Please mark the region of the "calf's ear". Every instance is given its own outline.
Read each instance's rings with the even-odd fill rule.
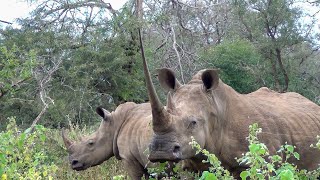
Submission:
[[[219,83],[219,79],[218,70],[216,69],[208,69],[203,72],[201,77],[202,79],[203,84],[206,91],[213,90],[217,88]]]
[[[111,119],[111,113],[105,109],[101,107],[97,107],[96,110],[97,114],[101,116],[105,121],[107,121]]]
[[[176,78],[174,71],[168,68],[160,68],[162,69],[158,69],[158,78],[161,86],[164,90],[169,91],[174,91],[178,89],[181,85],[179,81]]]

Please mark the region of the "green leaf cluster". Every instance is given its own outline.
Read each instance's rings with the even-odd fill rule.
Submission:
[[[202,180],[206,180],[213,179],[211,180],[222,179],[228,180],[230,179],[234,179],[231,175],[229,171],[227,170],[222,166],[220,161],[216,156],[205,149],[201,148],[200,144],[197,143],[193,137],[191,137],[192,141],[189,144],[196,150],[196,154],[198,154],[200,153],[206,156],[208,158],[202,162],[204,163],[208,163],[210,164],[209,171],[205,171],[203,172],[201,177],[199,178]]]
[[[19,86],[19,82],[23,81],[29,78],[31,78],[33,69],[36,65],[36,61],[35,60],[36,54],[34,51],[26,52],[25,51],[20,49],[15,45],[14,45],[10,48],[6,46],[0,46],[0,89],[1,93],[13,92],[11,93],[13,93],[16,88],[16,86]]]
[[[283,180],[290,179],[316,179],[320,174],[320,170],[309,171],[303,170],[299,170],[296,165],[289,162],[290,158],[300,159],[300,155],[294,150],[295,148],[294,146],[287,144],[281,146],[278,152],[280,155],[276,154],[272,155],[271,156],[268,149],[264,143],[259,142],[258,137],[257,139],[258,134],[262,132],[262,129],[258,127],[258,123],[256,123],[249,126],[249,134],[248,138],[249,144],[249,151],[244,154],[241,158],[237,159],[240,165],[246,165],[250,166],[246,170],[241,172],[240,177],[243,179],[279,179]],[[281,154],[284,156],[280,156]]]
[[[0,149],[0,176],[3,179],[41,179],[43,178],[48,179],[52,179],[57,169],[57,165],[53,164],[50,158],[47,153],[48,149],[45,149],[45,143],[47,139],[45,134],[46,130],[43,126],[39,125],[35,126],[33,133],[29,128],[23,132],[19,131],[18,127],[16,125],[14,116],[10,118],[8,118],[9,123],[6,131],[0,133],[0,142],[1,140]]]

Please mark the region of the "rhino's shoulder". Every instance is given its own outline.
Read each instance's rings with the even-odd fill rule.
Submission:
[[[257,90],[253,92],[248,94],[249,95],[259,95],[274,94],[278,94],[278,93],[266,87],[262,87]]]
[[[124,103],[119,105],[118,108],[122,109],[125,108],[131,108],[136,106],[137,104],[133,102],[126,102]]]

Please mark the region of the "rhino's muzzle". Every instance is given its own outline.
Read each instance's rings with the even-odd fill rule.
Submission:
[[[71,166],[73,170],[80,171],[87,169],[87,168],[84,163],[81,163],[77,160],[72,160],[71,162]]]
[[[156,138],[153,139],[149,146],[149,149],[150,153],[148,158],[151,162],[155,162],[172,161],[177,162],[181,160],[182,156],[180,143],[178,141],[171,139],[168,138],[166,134],[165,136],[160,136]]]
[[[170,161],[177,162],[181,160],[181,154],[180,145],[176,144],[171,148],[160,148],[163,146],[150,146],[150,154],[148,158],[151,162],[161,162]]]
[[[179,162],[181,159],[181,153],[177,152],[179,153],[173,153],[175,152],[170,153],[166,152],[151,152],[148,158],[151,162],[163,162],[168,161]]]

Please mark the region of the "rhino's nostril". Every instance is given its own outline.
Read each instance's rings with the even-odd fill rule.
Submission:
[[[74,166],[75,165],[78,163],[78,160],[72,160],[71,164]]]
[[[180,146],[179,145],[175,145],[173,151],[175,153],[179,152],[180,150]]]

